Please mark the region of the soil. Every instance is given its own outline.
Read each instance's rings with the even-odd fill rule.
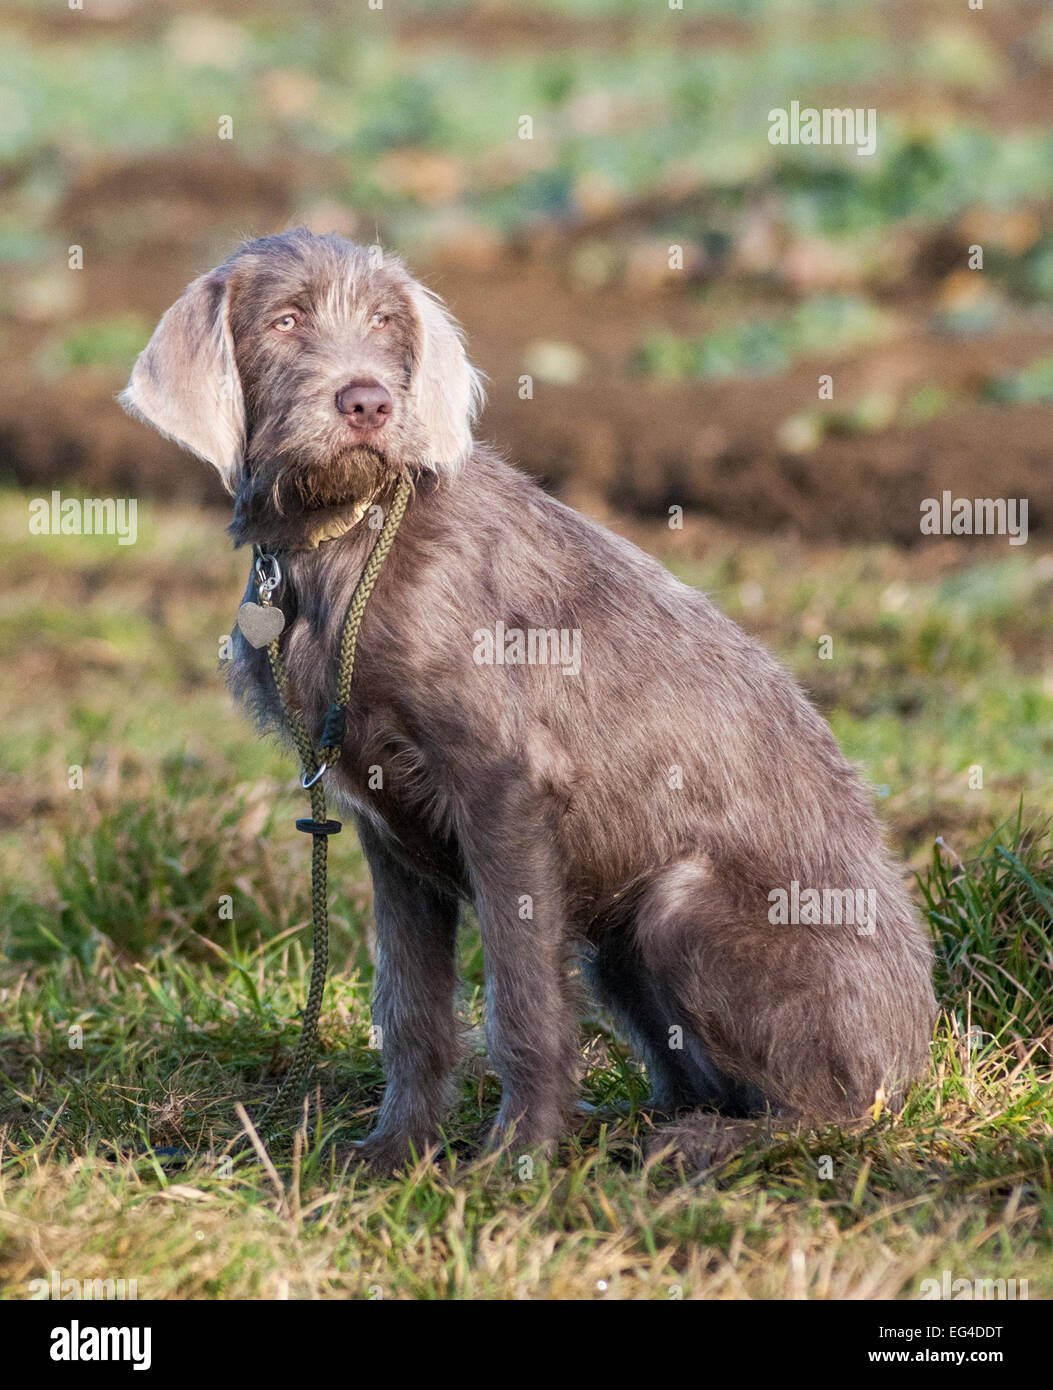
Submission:
[[[414,268],[442,294],[465,327],[473,359],[489,376],[489,401],[479,433],[568,499],[656,516],[673,504],[749,530],[798,534],[807,539],[919,541],[919,503],[948,489],[956,496],[1028,497],[1030,531],[1038,534],[1053,516],[1053,474],[1048,465],[1053,405],[1001,406],[977,398],[977,385],[1053,352],[1053,335],[1035,312],[1003,312],[999,333],[969,338],[940,332],[937,315],[948,269],[968,242],[957,225],[908,231],[903,274],[873,295],[896,320],[892,338],[833,364],[805,361],[777,377],[669,384],[633,374],[630,353],[648,328],[698,334],[711,322],[697,292],[706,272],[676,283],[622,274],[584,289],[574,268],[576,250],[592,236],[614,242],[628,258],[663,211],[692,211],[705,226],[705,195],[692,191],[663,209],[650,200],[568,226],[537,226],[511,244],[468,241]],[[54,219],[63,239],[84,245],[86,266],[73,319],[82,323],[132,311],[153,322],[191,280],[245,235],[274,230],[300,219],[336,176],[322,160],[240,158],[188,149],[170,157],[87,161],[68,171],[70,193]],[[122,413],[114,400],[124,374],[85,368],[43,381],[35,355],[63,324],[16,315],[0,343],[0,468],[18,484],[40,490],[70,482],[86,493],[222,502],[212,472]],[[830,434],[804,453],[789,450],[778,433],[789,417],[818,409],[817,376],[835,373],[835,408],[877,391],[904,401],[919,386],[939,385],[953,396],[953,408],[927,424],[896,423],[868,433]],[[570,22],[482,14],[455,35],[464,45],[541,46],[558,40]],[[537,343],[569,344],[579,350],[584,367],[574,384],[535,382],[534,399],[520,400],[517,383]],[[738,271],[727,302],[771,312],[809,290],[770,270],[760,275]],[[1011,100],[1030,100],[1029,118],[1038,122],[1050,111],[1051,91],[1032,74],[1020,73]],[[451,18],[414,16],[413,43],[451,40]],[[748,31],[731,21],[709,22],[722,41],[748,41]],[[1011,55],[1016,37],[1008,20],[993,18],[1002,46]],[[113,27],[144,22],[119,5],[112,8]],[[619,25],[602,27],[603,42],[622,42]],[[136,230],[134,255],[119,232],[131,224]]]
[[[918,331],[836,366],[835,404],[879,388],[901,394],[932,382],[964,395],[949,412],[926,424],[896,425],[875,433],[827,437],[806,454],[781,449],[776,432],[787,417],[815,407],[817,375],[827,364],[803,363],[779,377],[712,383],[651,381],[629,373],[625,364],[643,322],[676,327],[691,322],[693,308],[671,294],[570,290],[557,267],[506,260],[485,270],[441,268],[423,277],[440,291],[467,330],[473,360],[488,374],[488,402],[479,433],[568,499],[656,514],[675,504],[751,530],[798,533],[808,539],[918,541],[920,502],[949,488],[955,496],[1028,497],[1030,531],[1038,534],[1053,516],[1053,472],[1048,465],[1053,409],[1043,405],[1006,407],[967,398],[976,381],[1025,365],[1052,348],[1049,337],[1033,332],[952,341]],[[15,481],[30,488],[48,488],[72,479],[88,495],[130,495],[220,503],[223,494],[209,470],[124,415],[112,397],[123,381],[86,369],[43,384],[31,368],[33,346],[4,365],[6,388],[0,412],[0,447]],[[158,317],[203,264],[170,243],[131,262],[115,257],[92,273],[84,317],[129,309]],[[535,384],[534,399],[518,398],[526,348],[540,340],[572,344],[586,356],[586,371],[574,385]],[[257,225],[281,224],[275,198],[260,198]],[[113,192],[125,200],[125,180],[117,180]]]

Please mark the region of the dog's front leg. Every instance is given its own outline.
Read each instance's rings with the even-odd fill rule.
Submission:
[[[563,1133],[574,1104],[578,1082],[579,1054],[574,996],[568,985],[565,904],[551,828],[527,797],[512,792],[501,807],[492,807],[462,840],[481,929],[486,980],[486,1029],[491,1059],[502,1080],[503,1096],[492,1139],[532,1147],[550,1148]]]
[[[456,971],[456,931],[459,912],[458,897],[414,874],[389,852],[382,837],[365,818],[356,817],[359,837],[372,873],[377,952],[373,1002],[373,1025],[379,1041],[387,1082],[376,1128],[361,1147],[361,1156],[376,1168],[391,1171],[411,1159],[411,1147],[420,1157],[437,1139],[449,1096],[449,1085],[458,1050],[454,1002]]]

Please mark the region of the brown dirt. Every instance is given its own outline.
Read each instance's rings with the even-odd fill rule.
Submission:
[[[488,269],[437,267],[427,276],[466,326],[474,359],[489,375],[489,403],[479,431],[517,463],[561,491],[630,509],[654,513],[676,503],[750,529],[798,532],[810,539],[919,539],[919,502],[950,487],[955,496],[997,495],[1029,497],[1031,530],[1037,533],[1053,514],[1053,473],[1047,464],[1053,409],[1039,405],[1006,409],[966,398],[983,377],[1023,366],[1052,347],[1049,339],[1033,331],[971,340],[944,339],[917,331],[834,366],[836,405],[880,389],[902,396],[933,381],[964,395],[947,414],[925,425],[895,426],[872,434],[826,438],[811,452],[796,455],[779,448],[776,432],[788,416],[816,407],[816,378],[829,364],[804,363],[776,378],[707,383],[656,383],[629,375],[625,362],[644,325],[698,331],[696,304],[669,290],[570,291],[559,267],[507,259]],[[35,489],[73,480],[88,493],[149,495],[171,499],[222,500],[211,473],[123,414],[112,398],[122,379],[84,370],[41,384],[30,365],[31,348],[7,365],[6,395],[0,410],[0,444],[16,481]],[[112,258],[93,272],[84,317],[132,308],[156,317],[206,263],[170,241],[129,262]],[[572,343],[587,356],[586,370],[577,385],[536,384],[533,400],[519,400],[517,387],[527,347],[538,340]],[[227,186],[231,197],[260,207],[256,225],[282,225],[274,185],[242,170],[242,186]],[[133,180],[112,175],[100,186],[127,206]],[[26,337],[42,342],[46,331],[35,328]]]
[[[948,268],[962,264],[961,228],[905,229],[893,279],[864,286],[894,314],[898,327],[891,341],[835,363],[804,362],[778,377],[713,383],[659,383],[632,376],[628,360],[642,333],[653,327],[698,334],[728,314],[775,310],[809,288],[777,272],[751,278],[742,268],[701,267],[673,284],[615,275],[603,288],[581,289],[573,257],[591,237],[629,258],[670,210],[707,226],[706,192],[688,191],[658,204],[652,197],[572,226],[536,226],[510,246],[463,245],[416,267],[465,324],[473,358],[490,376],[489,403],[480,430],[516,463],[578,500],[656,514],[674,502],[745,528],[801,534],[806,539],[918,539],[919,502],[948,488],[957,496],[1027,496],[1033,533],[1053,518],[1053,473],[1047,465],[1053,406],[1002,408],[976,400],[977,384],[1053,351],[1053,339],[1034,319],[1007,317],[999,335],[973,339],[941,336],[932,318]],[[78,166],[54,224],[85,249],[87,266],[73,320],[83,322],[132,310],[154,320],[189,281],[245,235],[278,229],[298,219],[334,184],[335,171],[322,160],[252,159],[190,149],[173,156]],[[209,471],[122,414],[114,399],[123,377],[85,369],[42,382],[33,363],[37,350],[70,322],[13,319],[0,346],[0,468],[34,490],[71,482],[86,491],[220,502],[222,493]],[[878,391],[903,399],[921,385],[939,384],[954,395],[953,409],[928,425],[895,425],[869,434],[830,436],[807,453],[790,453],[778,443],[778,429],[790,416],[817,408],[817,373],[835,373],[835,409]],[[557,42],[626,42],[627,27],[485,11],[405,18],[407,42],[533,48]],[[517,388],[528,349],[539,341],[572,344],[585,355],[585,369],[576,385],[535,384],[534,400],[519,400]],[[1053,113],[1053,92],[1021,67],[1001,115],[1036,122]],[[162,25],[185,4],[169,0],[144,17],[132,7],[111,6],[112,27]],[[1026,19],[1017,13],[986,19],[1001,52],[1014,62]],[[888,10],[883,23],[916,36],[919,22],[914,6]],[[728,293],[722,309],[703,305],[694,289],[704,281]],[[731,21],[717,25],[722,43],[751,37]],[[135,226],[135,255],[121,251],[120,226]],[[933,6],[933,15],[957,13],[957,1]]]

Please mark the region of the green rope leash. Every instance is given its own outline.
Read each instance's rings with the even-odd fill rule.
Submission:
[[[311,817],[296,821],[297,829],[312,835],[311,891],[313,935],[313,954],[310,985],[301,1034],[288,1071],[276,1095],[256,1126],[258,1130],[280,1118],[291,1100],[302,1095],[316,1055],[318,1023],[321,1011],[328,965],[327,842],[329,835],[339,833],[342,823],[328,819],[322,777],[341,758],[347,708],[350,698],[358,635],[367,602],[394,541],[409,500],[410,486],[404,478],[400,478],[385,522],[355,588],[345,618],[340,647],[336,697],[327,714],[319,746],[315,749],[301,711],[290,702],[287,672],[278,635],[267,644],[268,660],[285,718],[304,769],[300,781],[309,794]],[[263,587],[260,596],[265,607],[270,602],[269,589]]]

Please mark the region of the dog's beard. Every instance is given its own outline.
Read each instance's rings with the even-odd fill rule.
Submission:
[[[275,481],[279,510],[288,513],[297,509],[308,511],[367,502],[375,496],[393,471],[380,452],[368,445],[356,445],[340,451],[326,460],[306,462],[302,458],[283,466]]]
[[[351,524],[401,470],[376,449],[368,445],[352,445],[321,457],[307,458],[300,454],[294,459],[249,459],[236,493],[234,521],[229,529],[238,545],[255,542],[280,548],[311,548],[315,536],[331,522],[345,516]]]

